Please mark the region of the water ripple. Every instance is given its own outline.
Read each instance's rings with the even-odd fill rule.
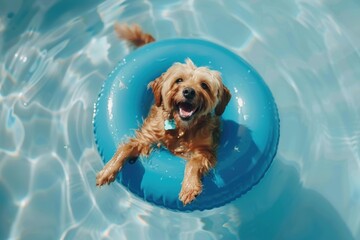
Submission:
[[[80,1],[76,3],[69,1],[37,1],[12,2],[0,8],[0,73],[0,151],[0,239],[100,239],[248,239],[299,238],[360,239],[360,179],[360,130],[359,126],[360,76],[360,33],[357,28],[359,4],[351,1],[314,1],[306,0],[265,2],[256,0],[246,2],[232,1],[156,1],[138,0]],[[98,189],[95,185],[95,176],[103,164],[97,152],[93,138],[92,125],[93,107],[104,79],[113,68],[131,49],[117,38],[113,30],[114,21],[138,23],[158,39],[178,37],[198,37],[216,42],[227,47],[243,57],[257,69],[271,89],[278,104],[281,120],[281,133],[278,156],[261,183],[243,197],[223,207],[203,212],[179,213],[153,206],[135,197],[118,183]]]

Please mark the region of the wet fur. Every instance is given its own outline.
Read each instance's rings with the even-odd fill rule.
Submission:
[[[125,143],[120,144],[114,156],[97,175],[96,182],[97,186],[108,184],[115,180],[117,174],[128,159],[137,157],[141,155],[146,156],[150,154],[152,146],[161,144],[174,154],[187,160],[185,171],[179,198],[185,205],[193,201],[202,190],[201,178],[216,164],[216,151],[219,139],[220,129],[220,117],[231,97],[229,90],[223,84],[219,72],[211,70],[205,67],[198,67],[188,58],[185,63],[176,63],[158,78],[147,85],[153,90],[155,102],[141,128],[137,130],[135,136]],[[118,24],[115,29],[119,37],[129,41],[137,47],[155,40],[151,35],[144,33],[138,25],[131,26]],[[181,118],[178,107],[178,103],[184,101],[183,88],[193,88],[196,96],[190,102],[197,110],[189,121]],[[177,128],[169,131],[164,129],[164,121],[174,118]],[[181,83],[176,81],[182,79]]]

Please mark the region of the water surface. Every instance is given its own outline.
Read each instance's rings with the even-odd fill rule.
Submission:
[[[313,1],[307,0],[285,1],[204,1],[105,1],[43,1],[1,0],[0,8],[0,239],[267,239],[360,239],[360,114],[359,110],[360,94],[360,27],[360,5],[358,1],[344,0]],[[174,212],[151,205],[135,197],[118,183],[99,189],[95,187],[95,175],[103,166],[94,142],[92,130],[93,107],[102,84],[107,75],[131,49],[116,38],[112,27],[116,21],[137,23],[157,38],[192,37],[206,39],[225,46],[244,58],[261,74],[272,91],[278,105],[281,121],[281,137],[277,156],[263,180],[248,193],[230,204],[209,211],[186,213]]]

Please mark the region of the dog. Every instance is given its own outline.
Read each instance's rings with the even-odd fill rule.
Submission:
[[[231,98],[230,92],[223,83],[220,72],[204,67],[197,67],[189,58],[183,63],[175,63],[162,75],[147,85],[151,88],[154,95],[155,101],[143,123],[142,127],[136,131],[135,136],[124,143],[120,144],[112,158],[96,176],[96,186],[102,186],[115,180],[117,174],[128,159],[149,155],[154,145],[164,145],[170,152],[187,160],[185,168],[184,177],[179,195],[179,199],[185,206],[194,200],[202,191],[201,178],[215,166],[217,161],[216,152],[220,135],[220,118]],[[120,38],[127,40],[137,47],[156,40],[151,35],[144,33],[138,25],[116,24],[115,29]]]

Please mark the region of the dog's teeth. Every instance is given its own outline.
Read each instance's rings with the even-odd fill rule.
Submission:
[[[192,116],[192,115],[194,112],[194,110],[189,111],[183,110],[185,109],[180,108],[180,115],[183,117],[188,117]]]

